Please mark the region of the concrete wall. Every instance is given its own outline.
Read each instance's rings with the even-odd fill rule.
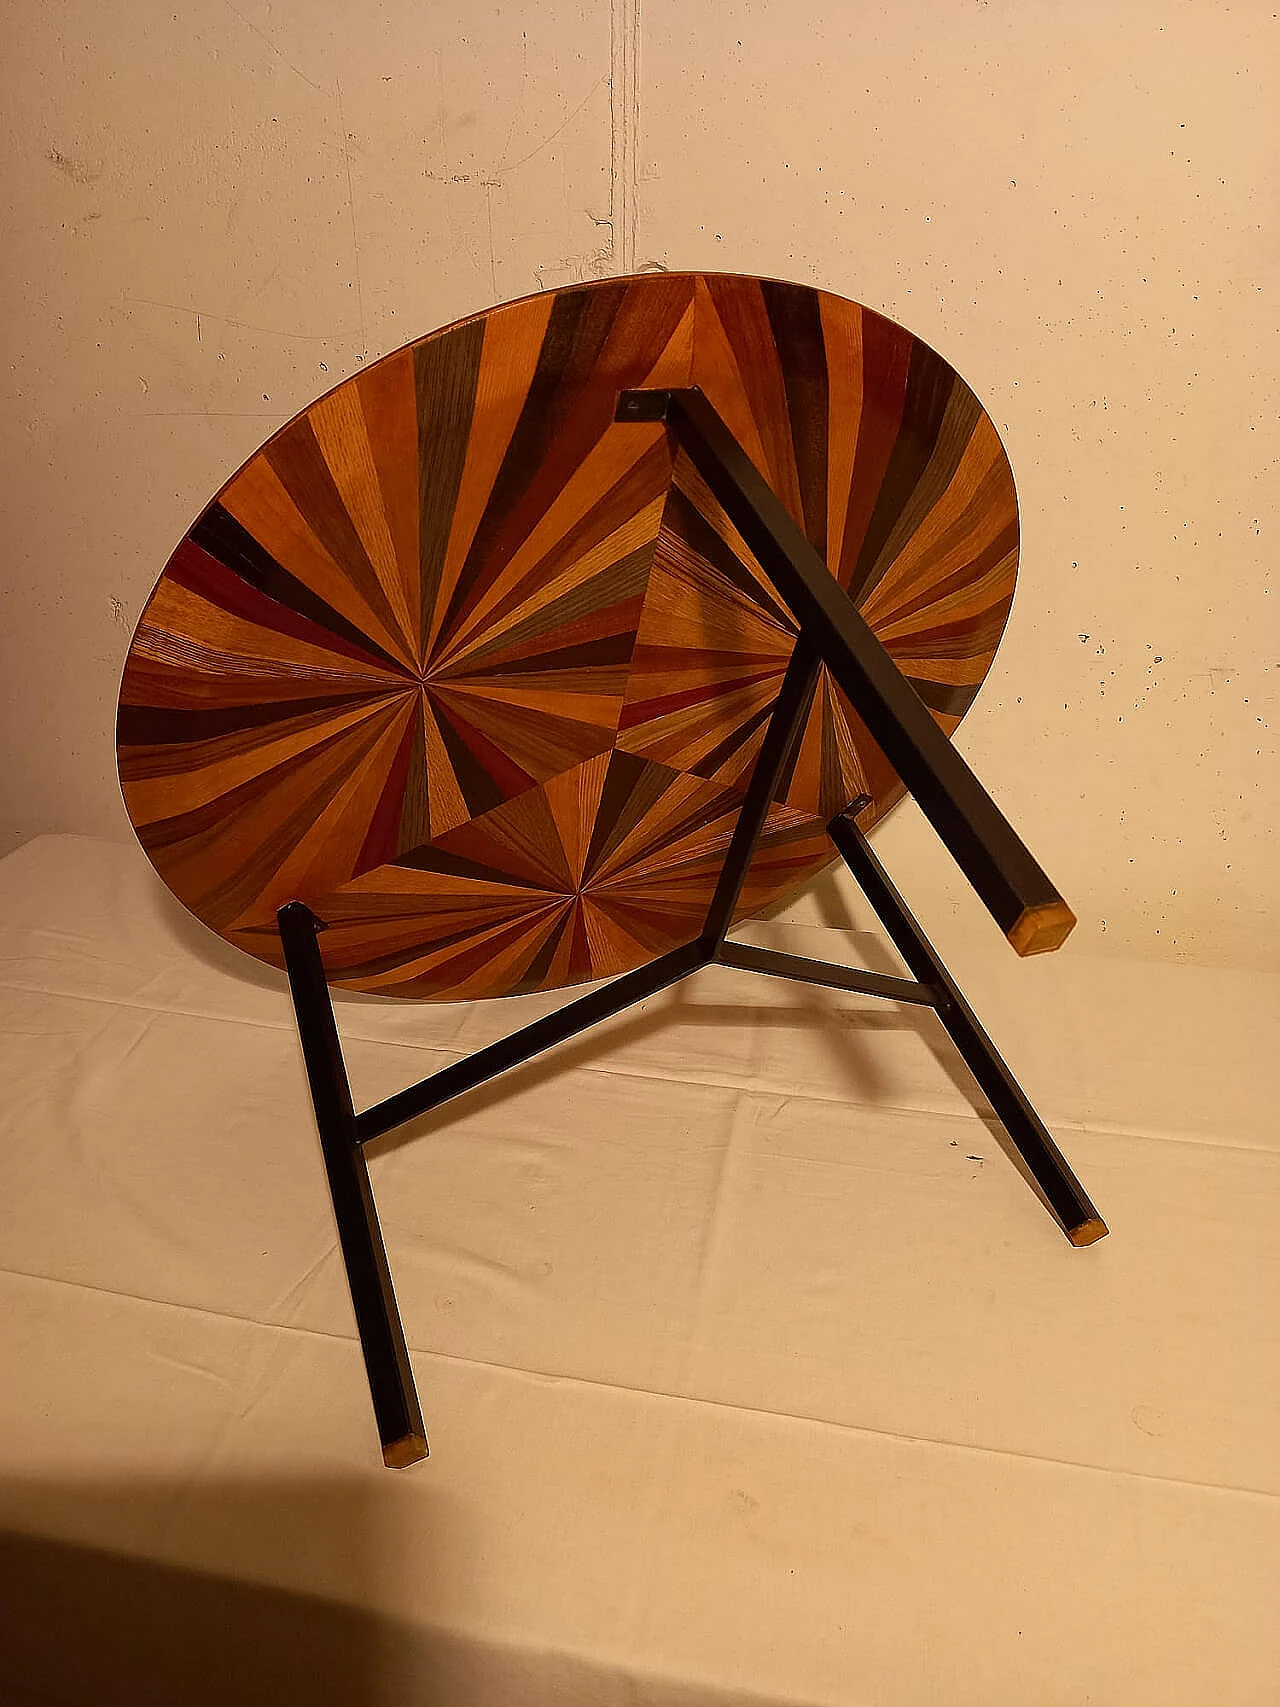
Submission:
[[[821,284],[887,312],[933,343],[968,378],[1001,427],[1020,488],[1024,540],[1019,594],[996,666],[958,740],[1081,914],[1081,947],[1247,966],[1280,964],[1280,893],[1266,857],[1278,806],[1273,722],[1280,637],[1265,574],[1275,486],[1275,26],[1270,5],[1030,0],[819,0],[809,5],[698,0],[543,0],[543,4],[302,0],[68,2],[7,9],[8,113],[0,306],[4,343],[3,848],[50,829],[127,838],[110,743],[118,677],[134,619],[170,550],[209,495],[272,429],[345,374],[450,317],[536,288],[653,265],[762,272]],[[878,843],[934,929],[953,945],[994,935],[913,809],[903,808]],[[842,917],[849,895],[828,882],[798,912]]]

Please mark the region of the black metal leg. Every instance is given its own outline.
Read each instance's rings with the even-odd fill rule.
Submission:
[[[673,439],[685,451],[792,612],[803,637],[821,657],[1017,952],[1022,955],[1058,948],[1076,922],[1071,910],[958,753],[706,397],[698,388],[622,391],[616,416],[620,421],[664,420]]]
[[[914,977],[937,993],[936,1009],[948,1033],[992,1107],[1056,1220],[1074,1246],[1090,1245],[1107,1234],[1107,1228],[1050,1135],[862,834],[851,819],[870,802],[865,796],[830,823],[828,832]]]
[[[339,1235],[385,1463],[404,1468],[428,1455],[426,1435],[363,1152],[358,1143],[352,1098],[317,940],[317,919],[302,903],[291,902],[279,911],[278,922]]]
[[[709,954],[716,954],[729,928],[777,787],[802,731],[818,678],[819,656],[803,637],[796,642],[747,788],[705,922],[702,938]]]

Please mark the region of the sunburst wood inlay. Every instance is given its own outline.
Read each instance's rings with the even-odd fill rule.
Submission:
[[[460,999],[554,988],[625,971],[698,934],[795,636],[795,625],[734,529],[660,427],[613,422],[620,388],[697,385],[705,391],[945,730],[955,728],[988,670],[1012,600],[1019,540],[1013,480],[995,429],[966,384],[935,352],[883,316],[812,288],[739,277],[672,274],[604,281],[502,306],[420,340],[349,379],[282,429],[234,476],[176,549],[145,609],[125,664],[116,734],[126,808],[148,855],[173,894],[227,941],[280,966],[275,910],[300,898],[326,923],[321,950],[333,984],[393,996]],[[864,791],[881,817],[903,789],[843,697],[825,678],[762,837],[737,914],[742,918],[787,895],[832,859],[824,822]]]

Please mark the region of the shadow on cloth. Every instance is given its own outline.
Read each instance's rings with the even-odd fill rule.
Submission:
[[[9,1483],[0,1535],[0,1700],[8,1707],[275,1707],[294,1701],[310,1707],[515,1707],[562,1707],[570,1702],[653,1707],[714,1706],[720,1695],[581,1656],[503,1642],[500,1632],[472,1637],[379,1610],[379,1597],[412,1607],[414,1584],[390,1584],[397,1562],[379,1526],[382,1492],[355,1477],[330,1481],[301,1477],[295,1481],[63,1483]],[[465,1596],[465,1561],[440,1561],[440,1574]],[[495,1621],[494,1608],[468,1607],[468,1622],[479,1630]],[[752,1707],[737,1693],[733,1707]]]

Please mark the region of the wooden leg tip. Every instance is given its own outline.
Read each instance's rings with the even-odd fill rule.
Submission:
[[[1073,1246],[1086,1247],[1107,1236],[1109,1230],[1099,1217],[1093,1217],[1077,1227],[1068,1230],[1068,1237]]]
[[[411,1433],[392,1441],[383,1444],[384,1465],[391,1468],[405,1468],[430,1456],[425,1435],[420,1433]]]
[[[1077,922],[1075,916],[1065,902],[1061,900],[1026,909],[1007,933],[1008,940],[1020,957],[1056,950],[1065,941]]]

